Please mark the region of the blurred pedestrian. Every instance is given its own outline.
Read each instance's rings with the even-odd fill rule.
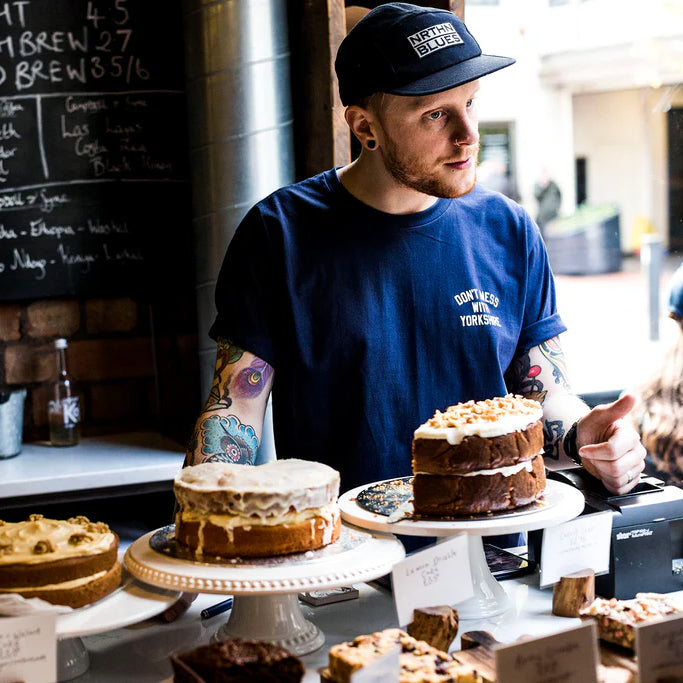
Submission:
[[[559,187],[549,175],[547,169],[543,169],[540,180],[535,185],[534,190],[534,194],[538,204],[538,209],[536,222],[543,234],[548,223],[558,216],[561,204],[562,195]]]

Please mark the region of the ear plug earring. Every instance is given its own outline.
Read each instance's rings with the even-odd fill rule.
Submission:
[[[373,139],[368,139],[366,143],[367,148],[370,150],[371,150],[375,149],[376,145],[376,141]]]

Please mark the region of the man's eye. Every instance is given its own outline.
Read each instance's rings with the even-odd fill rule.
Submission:
[[[428,118],[433,121],[439,120],[444,115],[444,111],[435,111],[428,114]]]

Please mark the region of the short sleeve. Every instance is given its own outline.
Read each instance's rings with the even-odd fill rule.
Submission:
[[[566,331],[566,327],[557,310],[554,278],[550,266],[547,252],[538,228],[531,218],[527,214],[527,241],[528,245],[527,260],[527,277],[523,321],[518,342],[517,353],[523,352],[541,343]]]
[[[275,325],[273,314],[275,305],[273,297],[273,268],[270,245],[265,224],[257,205],[250,210],[239,225],[228,247],[216,284],[215,297],[217,316],[208,334],[214,341],[219,337],[226,338],[274,366],[274,354],[273,333]]]

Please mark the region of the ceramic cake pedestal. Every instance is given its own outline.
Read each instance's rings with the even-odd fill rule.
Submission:
[[[467,534],[470,567],[474,591],[474,596],[454,606],[462,619],[472,619],[497,615],[507,610],[510,604],[505,592],[489,570],[485,556],[482,537],[530,531],[554,526],[577,517],[584,509],[584,497],[576,488],[553,480],[549,480],[542,500],[518,510],[451,520],[423,519],[407,517],[394,522],[390,521],[391,504],[396,512],[400,506],[405,506],[412,496],[412,487],[406,483],[411,479],[407,477],[399,480],[388,480],[355,488],[343,494],[339,500],[342,517],[345,521],[366,529],[387,533],[414,536],[445,537],[463,533]],[[357,502],[357,497],[369,488],[379,486],[390,482],[400,482],[406,491],[384,509],[385,515],[370,511]]]
[[[151,587],[136,581],[133,577],[124,575],[121,587],[111,594],[93,604],[58,615],[56,624],[57,646],[57,680],[61,682],[71,680],[85,673],[90,667],[89,655],[81,637],[101,633],[140,622],[157,615],[173,604],[181,596],[177,590],[165,590]]]
[[[372,580],[390,572],[394,565],[405,557],[403,545],[392,535],[378,535],[343,525],[339,540],[319,550],[296,554],[262,558],[236,558],[232,560],[210,558],[200,561],[178,549],[174,537],[174,526],[170,525],[141,537],[130,546],[124,558],[125,567],[137,578],[154,586],[198,593],[230,594],[234,596],[233,606],[227,622],[216,633],[217,638],[239,637],[273,642],[298,655],[308,654],[322,646],[325,637],[315,624],[305,619],[298,601],[298,593],[339,587]]]

